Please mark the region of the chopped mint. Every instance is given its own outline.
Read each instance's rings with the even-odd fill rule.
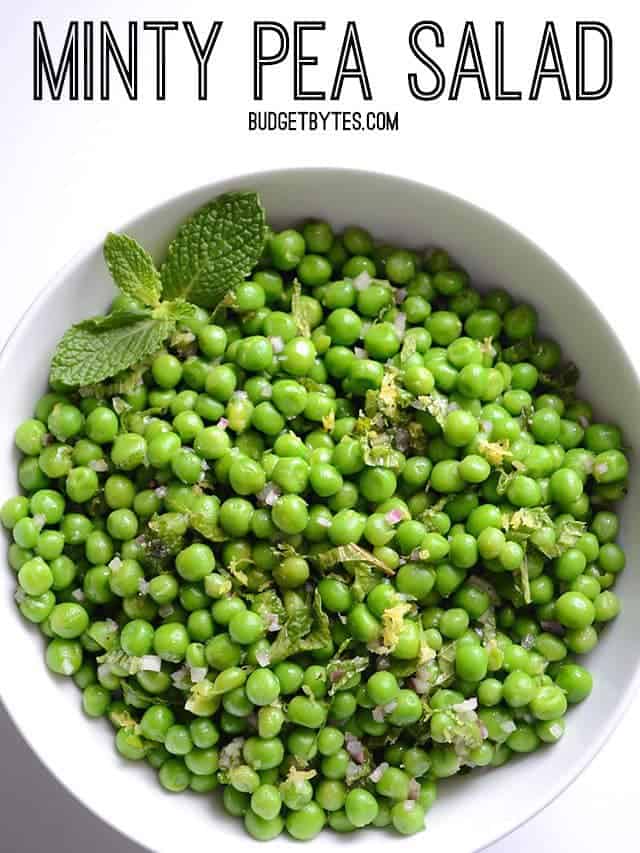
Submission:
[[[213,683],[205,679],[193,685],[190,689],[190,694],[185,704],[185,710],[189,711],[196,716],[205,717],[209,717],[213,715],[218,708],[220,703],[220,695],[216,692]]]
[[[134,730],[137,728],[137,721],[126,708],[122,708],[119,703],[115,703],[113,709],[108,712],[109,718],[112,724],[118,729],[123,728]]]
[[[405,336],[405,337],[400,354],[400,360],[402,364],[408,361],[417,351],[417,341],[415,335]]]
[[[330,549],[314,557],[319,567],[324,571],[342,563],[355,562],[353,561],[363,562],[387,574],[393,574],[389,567],[381,560],[365,549],[355,543],[351,543]]]
[[[146,528],[138,539],[143,549],[143,562],[160,573],[167,563],[183,548],[184,537],[188,526],[188,517],[184,514],[177,512],[169,512],[161,514],[157,514],[151,517]]]
[[[115,648],[98,657],[96,661],[100,664],[107,664],[113,672],[121,677],[128,675],[134,675],[142,670],[142,658],[128,655],[120,649]]]
[[[210,519],[206,517],[201,513],[189,512],[188,514],[189,526],[206,539],[215,543],[227,541],[229,537],[224,532],[220,526],[212,523]]]
[[[448,399],[444,396],[436,392],[426,395],[419,395],[412,404],[415,409],[428,412],[436,421],[442,429],[444,426],[448,412]]]
[[[299,335],[306,337],[310,337],[310,327],[309,323],[302,300],[302,292],[300,282],[296,279],[293,284],[291,304],[291,312],[297,327]]]
[[[330,661],[327,665],[327,679],[329,683],[328,693],[331,697],[335,692],[346,689],[350,689],[356,686],[358,682],[357,675],[366,669],[369,664],[369,657],[357,656],[353,658],[341,660],[339,659]]]
[[[557,552],[550,556],[559,556],[567,550],[574,547],[587,528],[586,523],[570,517],[564,517],[556,526],[556,546]]]
[[[394,449],[391,444],[391,440],[389,434],[377,433],[374,431],[370,431],[360,437],[360,441],[363,451],[363,456],[365,464],[372,467],[382,467],[389,468],[397,472],[400,471],[402,458]]]
[[[350,564],[353,571],[353,582],[351,588],[352,594],[357,601],[363,601],[366,596],[381,580],[380,573],[369,564],[363,561],[357,561]]]
[[[141,689],[139,686],[132,683],[127,679],[121,679],[120,686],[125,704],[141,709],[145,709],[155,705],[169,705],[170,703],[166,698],[156,695],[152,696]]]
[[[262,617],[267,625],[276,617],[281,625],[286,619],[286,612],[283,604],[279,596],[274,590],[270,589],[255,595],[252,602],[252,609]]]
[[[579,369],[573,362],[569,362],[552,372],[544,372],[539,375],[539,382],[550,392],[556,393],[559,396],[566,402],[570,402],[575,399],[576,387],[580,377]]]
[[[437,654],[437,662],[439,673],[435,681],[434,686],[447,686],[455,679],[455,666],[456,646],[455,642],[445,644]]]
[[[323,612],[320,596],[316,589],[313,597],[310,611],[307,607],[297,608],[288,615],[274,642],[271,647],[270,654],[271,664],[276,663],[292,655],[327,647],[331,642],[328,616]]]

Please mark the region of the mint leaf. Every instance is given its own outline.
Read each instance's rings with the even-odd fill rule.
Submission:
[[[323,610],[319,594],[316,589],[309,609],[305,608],[297,609],[289,614],[270,649],[270,660],[272,664],[279,662],[290,656],[311,651],[329,646],[331,639],[328,617]]]
[[[440,712],[444,722],[441,740],[454,746],[456,754],[465,761],[469,756],[469,752],[482,744],[483,738],[478,717],[473,706],[475,700],[468,700],[455,704]]]
[[[185,709],[196,716],[205,717],[210,717],[216,712],[220,704],[220,697],[215,691],[213,684],[205,678],[204,680],[193,685],[190,689],[190,694],[185,704]]]
[[[314,558],[318,566],[324,571],[340,564],[357,561],[365,563],[387,574],[393,574],[393,572],[386,564],[371,553],[357,544],[351,543],[344,545],[335,547],[317,555]]]
[[[70,328],[59,343],[52,360],[50,378],[52,382],[61,382],[70,386],[85,386],[102,381],[127,369],[158,350],[173,328],[174,323],[165,319],[156,319],[145,312],[119,312],[113,314],[84,321]]]
[[[228,541],[229,537],[218,524],[214,524],[211,520],[201,513],[188,512],[189,526],[204,538],[211,542],[216,543],[224,542]]]
[[[585,532],[587,526],[585,522],[579,521],[572,518],[567,518],[558,522],[556,526],[556,539],[557,553],[552,556],[559,556],[567,550],[574,547],[579,539]]]
[[[136,720],[127,709],[123,709],[119,703],[114,703],[108,713],[109,719],[116,729],[122,728],[134,730],[138,725]]]
[[[148,566],[155,569],[158,574],[168,566],[172,564],[173,558],[182,549],[188,525],[188,516],[180,512],[167,512],[152,516],[139,538],[139,542],[143,551],[142,561]]]
[[[525,549],[524,557],[519,569],[520,578],[519,579],[519,587],[526,604],[530,604],[531,602],[530,583],[527,553]]]
[[[580,377],[579,369],[574,363],[570,362],[552,372],[544,372],[539,375],[539,383],[547,390],[556,394],[566,401],[572,401],[575,399],[576,387]]]
[[[94,332],[107,331],[121,328],[127,326],[140,320],[149,319],[152,315],[147,309],[127,311],[117,311],[111,314],[104,315],[100,315],[83,320],[76,324],[73,328],[79,328],[88,331]]]
[[[365,562],[355,562],[353,565],[353,581],[351,587],[352,593],[356,600],[360,602],[364,600],[368,594],[381,580],[380,574],[373,568]]]
[[[122,679],[120,683],[120,689],[123,695],[123,701],[128,705],[140,709],[145,709],[153,705],[161,705],[166,706],[177,703],[156,695],[151,696],[136,685],[126,679]]]
[[[362,758],[361,763],[354,760],[348,762],[345,775],[345,781],[348,787],[351,787],[362,780],[367,779],[373,770],[373,761],[369,749],[362,744]]]
[[[94,622],[87,631],[88,636],[97,644],[108,652],[117,647],[119,630],[117,623],[112,620]]]
[[[137,241],[127,235],[110,233],[105,240],[103,251],[107,266],[118,288],[125,294],[149,306],[154,307],[158,304],[162,291],[160,275],[151,257]]]
[[[196,212],[179,230],[175,238],[169,245],[167,259],[161,270],[163,292],[166,300],[179,297],[207,308],[214,308],[228,291],[242,281],[253,269],[261,257],[266,237],[265,214],[256,193],[240,192],[224,194]]]
[[[403,344],[400,354],[401,365],[405,363],[417,352],[417,339],[415,335],[410,336],[405,336]]]
[[[253,598],[252,605],[252,610],[260,615],[266,623],[270,622],[275,615],[282,624],[286,619],[286,611],[280,598],[275,591],[270,589],[258,594]]]
[[[455,678],[455,668],[456,646],[455,641],[443,646],[437,654],[437,663],[439,672],[435,679],[434,686],[448,686]]]
[[[115,673],[121,677],[128,675],[134,675],[141,671],[143,662],[141,657],[127,655],[124,651],[119,648],[115,648],[96,658],[98,663],[108,665]]]
[[[320,595],[317,589],[314,592],[311,607],[313,619],[312,629],[308,636],[304,639],[301,651],[311,651],[321,648],[327,648],[331,643],[331,636],[329,624],[329,619],[322,607],[322,603]]]
[[[163,302],[161,308],[154,312],[154,316],[164,316],[178,323],[187,323],[196,318],[197,306],[180,298],[170,301]]]
[[[293,285],[291,303],[291,312],[298,330],[298,335],[309,338],[311,334],[309,321],[302,299],[301,283],[295,278]]]
[[[357,656],[353,658],[342,660],[332,660],[327,665],[327,677],[329,684],[328,695],[332,696],[338,691],[355,687],[358,683],[357,675],[368,667],[370,658],[362,656]]]
[[[299,652],[303,637],[310,633],[313,624],[311,614],[305,609],[300,609],[288,616],[271,647],[270,656],[271,663],[277,663],[291,655]]]

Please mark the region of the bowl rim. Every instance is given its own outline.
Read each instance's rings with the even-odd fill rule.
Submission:
[[[125,233],[141,220],[153,216],[195,194],[211,191],[212,196],[228,191],[236,183],[244,187],[250,182],[282,177],[313,174],[349,175],[362,180],[383,179],[418,190],[426,190],[487,219],[543,257],[583,298],[614,340],[627,369],[640,389],[640,377],[620,337],[589,293],[544,249],[518,229],[493,213],[461,196],[419,180],[384,171],[332,166],[313,166],[265,169],[223,177],[201,184],[197,184],[163,199],[138,212],[114,230]],[[499,834],[481,840],[468,853],[478,853],[506,837],[538,815],[561,795],[589,766],[605,745],[629,709],[635,696],[640,690],[640,658],[632,678],[625,688],[607,722],[593,739],[580,758],[571,764],[565,773],[548,786],[528,815],[510,820]],[[46,283],[23,312],[0,349],[0,379],[3,374],[20,332],[27,326],[40,304],[62,284],[66,277],[102,247],[104,237],[85,240],[83,245]],[[36,750],[27,731],[20,724],[17,708],[7,699],[0,683],[0,700],[10,719],[29,749],[57,782],[79,803],[97,818],[115,830],[118,834],[145,849],[151,850],[141,838],[130,835],[118,827],[114,822],[85,801],[82,797],[51,763]]]

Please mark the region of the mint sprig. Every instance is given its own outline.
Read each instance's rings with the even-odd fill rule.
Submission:
[[[87,319],[70,328],[59,343],[53,356],[50,375],[51,381],[73,387],[94,385],[132,368],[158,351],[181,323],[188,323],[199,306],[212,309],[251,272],[261,257],[267,234],[265,213],[256,193],[226,193],[196,212],[180,229],[169,247],[165,264],[158,270],[152,258],[136,240],[126,235],[108,234],[104,246],[105,261],[117,287],[139,304],[139,308]]]

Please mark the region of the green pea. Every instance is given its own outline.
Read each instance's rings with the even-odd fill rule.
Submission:
[[[322,829],[326,820],[325,813],[321,807],[315,802],[311,801],[296,811],[290,811],[287,816],[285,825],[288,832],[291,836],[297,840],[304,841],[310,840],[316,836]]]
[[[420,803],[414,800],[405,800],[394,805],[391,811],[391,816],[394,829],[402,835],[411,835],[422,830],[424,826],[425,817],[424,810]]]
[[[363,827],[373,822],[377,815],[378,811],[378,804],[374,796],[369,792],[361,788],[355,788],[346,795],[344,805],[346,816],[353,825],[357,827]]]

